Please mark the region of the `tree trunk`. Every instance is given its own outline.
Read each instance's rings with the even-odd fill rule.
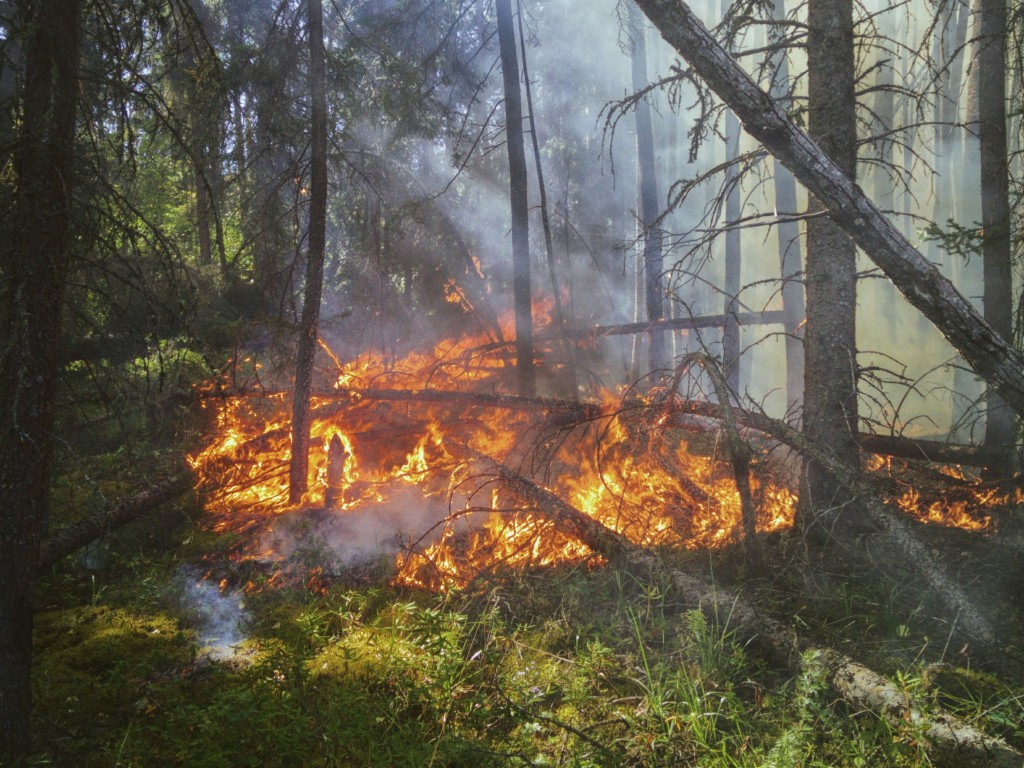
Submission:
[[[978,56],[979,92],[978,106],[979,116],[982,224],[983,228],[982,247],[984,282],[983,306],[985,318],[997,332],[1010,339],[1012,334],[1012,286],[1009,182],[1006,125],[1006,61],[1007,9],[1006,0],[980,0],[980,48]],[[987,448],[1005,452],[1008,466],[1014,430],[1013,414],[999,395],[990,386],[985,395],[986,415],[985,444]]]
[[[805,370],[803,424],[806,435],[813,443],[830,445],[838,457],[851,466],[858,465],[856,363],[856,251],[854,243],[830,218],[818,217],[807,221]],[[808,134],[850,180],[855,177],[857,148],[854,81],[853,0],[810,0],[808,11]],[[829,474],[813,461],[807,461],[800,497],[800,523],[804,528],[816,523],[824,524],[816,533],[832,529],[852,500]],[[809,212],[822,211],[822,204],[813,197],[809,202]]]
[[[875,64],[877,68],[875,84],[877,90],[874,106],[875,130],[880,134],[875,143],[875,166],[872,173],[873,178],[874,200],[883,213],[890,216],[895,208],[895,195],[894,142],[891,134],[896,124],[893,55],[889,50],[878,52]],[[896,291],[890,282],[872,281],[879,308],[885,317],[893,317],[896,310]],[[891,33],[887,25],[883,29],[887,34]]]
[[[663,259],[662,234],[657,222],[660,211],[650,103],[644,98],[637,101],[635,110],[639,195],[640,206],[639,215],[642,231],[643,252],[642,269],[642,286],[648,321],[658,321],[664,317],[663,302],[664,289],[662,283]],[[649,86],[644,18],[631,4],[629,18],[631,49],[631,70],[633,90],[638,92]],[[652,329],[649,335],[649,365],[652,372],[664,370],[668,364],[664,333]]]
[[[550,219],[545,178],[543,167],[529,72],[527,62],[527,52],[523,25],[521,0],[517,0],[519,39],[522,58],[523,79],[528,111],[529,129],[537,178],[538,194],[549,276],[553,298],[556,324],[564,330],[569,330],[571,326],[564,310],[557,275],[552,230]],[[575,349],[570,340],[566,337],[565,346],[568,388],[573,398],[578,397],[578,381]]]
[[[308,487],[309,414],[314,359],[317,346],[319,313],[322,294],[326,225],[327,171],[326,162],[327,130],[322,5],[321,0],[308,0],[309,72],[311,99],[311,176],[307,271],[300,328],[293,397],[292,443],[289,473],[289,501],[294,504],[300,502]]]
[[[741,230],[733,226],[741,217],[741,209],[739,172],[736,164],[731,164],[726,172],[726,220],[725,249],[724,291],[725,297],[724,311],[726,322],[723,331],[723,366],[729,393],[736,398],[740,392],[740,324],[737,318],[740,304],[739,297],[741,282],[742,254]],[[727,111],[725,116],[726,162],[734,162],[739,154],[740,125],[732,111]]]
[[[32,600],[40,544],[48,523],[55,398],[64,291],[71,255],[70,212],[74,182],[73,163],[78,86],[79,6],[77,0],[41,0],[21,7],[25,60],[20,131],[13,152],[15,183],[12,242],[3,247],[4,261],[0,268],[4,284],[0,336],[5,342],[0,354],[0,400],[3,404],[0,449],[0,615],[0,752],[0,763],[18,763],[30,749],[31,669],[33,609]]]
[[[750,78],[708,32],[682,0],[635,0],[674,48],[741,119],[746,130],[782,162],[826,208],[833,219],[856,241],[913,305],[928,317],[982,378],[989,382],[1018,414],[1024,414],[1024,357],[1007,339],[994,330],[946,278],[911,245],[833,160],[829,159]]]
[[[803,258],[799,227],[797,221],[788,220],[777,224],[782,300],[783,304],[785,339],[787,412],[798,410],[803,401],[804,358],[803,335],[805,308],[802,277]],[[796,213],[798,204],[795,178],[783,164],[774,160],[775,207],[782,216]],[[788,59],[786,51],[782,50],[777,55],[778,60],[770,94],[785,111],[790,109]],[[779,21],[785,20],[785,0],[774,0],[774,18]]]
[[[980,174],[973,173],[979,157],[976,105],[971,107],[972,82],[976,80],[977,72],[971,52],[977,44],[968,45],[968,30],[973,13],[970,4],[964,0],[957,1],[959,7],[951,49],[961,53],[952,65],[947,87],[949,106],[947,120],[953,124],[950,143],[943,151],[949,171],[940,188],[950,191],[955,197],[954,218],[965,226],[972,226],[981,219],[980,188]],[[977,417],[983,402],[983,387],[961,358],[953,364],[952,377],[950,438],[958,442],[975,439],[975,427],[982,422]],[[951,278],[961,292],[978,307],[983,300],[983,259],[954,258]],[[968,95],[966,109],[961,109],[965,63],[969,63],[972,75],[966,89]],[[972,123],[965,129],[960,122]],[[939,220],[935,223],[941,226],[946,222]]]
[[[503,78],[507,149],[509,162],[513,275],[513,298],[515,317],[518,390],[521,396],[532,396],[536,389],[534,362],[529,242],[527,169],[523,133],[519,70],[510,0],[496,0],[497,27]]]

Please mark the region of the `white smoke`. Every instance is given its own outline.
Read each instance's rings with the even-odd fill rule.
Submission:
[[[194,625],[200,654],[214,660],[232,659],[238,652],[246,637],[244,629],[250,620],[242,592],[233,588],[224,589],[208,581],[192,566],[184,566],[178,570],[175,579],[183,609]]]

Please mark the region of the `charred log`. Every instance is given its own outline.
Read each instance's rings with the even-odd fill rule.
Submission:
[[[722,314],[697,316],[620,324],[571,329],[550,329],[534,335],[534,342],[545,342],[569,339],[584,341],[610,336],[649,334],[675,330],[698,329],[725,327],[726,323],[735,320],[738,325],[759,325],[784,324],[785,314],[780,310],[771,310],[763,313],[751,312],[730,315]],[[477,351],[492,351],[507,346],[513,342],[503,342],[478,347]]]
[[[874,453],[913,460],[978,467],[997,466],[1002,457],[1001,452],[991,450],[983,446],[966,445],[911,438],[901,436],[860,433],[857,438],[862,449]]]

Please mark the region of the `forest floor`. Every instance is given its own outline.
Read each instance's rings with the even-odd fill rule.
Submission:
[[[897,726],[847,708],[832,692],[811,658],[798,678],[775,670],[737,641],[728,614],[711,621],[662,584],[643,583],[616,568],[577,566],[490,574],[461,591],[433,594],[389,587],[390,561],[328,574],[314,549],[297,551],[289,562],[258,566],[232,561],[235,540],[203,529],[200,508],[166,509],[109,538],[100,549],[61,564],[39,582],[35,644],[35,764],[69,766],[669,766],[930,766],[914,725]],[[951,628],[916,585],[810,566],[803,542],[786,532],[766,541],[762,567],[752,572],[738,549],[664,554],[671,563],[767,608],[817,644],[834,647],[887,675],[924,711],[945,707],[984,731],[1024,749],[1024,685],[962,668],[967,650],[950,641]],[[977,563],[967,536],[938,530],[934,546],[954,547],[976,582],[1017,565]],[[1004,580],[1000,592],[985,589],[996,617],[1017,625],[1020,582]]]

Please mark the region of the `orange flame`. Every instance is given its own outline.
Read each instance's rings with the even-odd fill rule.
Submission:
[[[553,425],[544,412],[425,402],[411,398],[390,403],[359,396],[360,388],[390,389],[405,394],[424,388],[462,392],[500,390],[514,363],[506,349],[489,346],[481,336],[442,340],[429,351],[415,351],[399,359],[365,354],[345,364],[331,355],[341,371],[335,383],[345,398],[313,398],[311,444],[325,449],[310,451],[309,490],[299,506],[288,503],[289,404],[286,396],[212,398],[207,406],[216,409],[216,430],[209,445],[190,459],[206,493],[206,507],[215,530],[239,533],[253,542],[246,556],[260,558],[259,538],[281,515],[323,509],[328,441],[337,433],[347,451],[341,503],[321,513],[343,521],[362,514],[371,516],[414,490],[425,511],[428,531],[404,531],[406,541],[418,540],[396,556],[399,584],[436,589],[464,585],[485,570],[602,561],[584,545],[560,532],[543,510],[533,509],[467,462],[458,461],[445,448],[450,438],[531,475],[534,481],[608,528],[643,546],[719,547],[736,540],[741,525],[740,497],[726,463],[690,450],[686,433],[668,423],[643,421],[643,409],[633,409],[584,425]],[[773,532],[792,525],[796,493],[758,471],[753,480],[760,532]],[[978,518],[969,502],[923,504],[916,490],[910,488],[897,499],[899,507],[926,520],[980,529],[988,525],[988,517]],[[605,392],[606,412],[616,414],[617,394]]]

